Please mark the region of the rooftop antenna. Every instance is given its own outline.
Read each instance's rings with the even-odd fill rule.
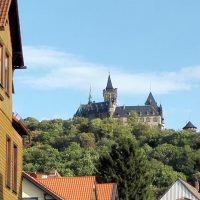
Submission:
[[[151,91],[151,80],[150,82],[150,93]]]

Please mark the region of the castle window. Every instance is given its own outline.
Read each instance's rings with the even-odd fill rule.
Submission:
[[[154,116],[153,121],[153,122],[157,122],[158,121],[156,116],[155,118]]]
[[[138,116],[142,116],[142,112],[140,112],[142,111],[138,112]]]
[[[150,122],[150,118],[148,116],[146,119],[146,122]]]
[[[140,122],[144,122],[144,118],[140,118],[139,122],[140,120]]]

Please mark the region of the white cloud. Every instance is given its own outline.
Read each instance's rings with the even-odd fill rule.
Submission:
[[[93,63],[85,61],[80,57],[47,47],[38,47],[24,46],[25,62],[28,68],[25,76],[17,76],[18,80],[34,88],[50,90],[51,89],[65,89],[72,88],[75,90],[88,90],[90,83],[92,86],[93,90],[102,90],[105,86],[108,74],[108,68],[111,72],[113,85],[119,89],[120,93],[145,94],[150,90],[150,85],[153,92],[158,94],[171,92],[175,91],[190,90],[196,82],[200,82],[200,66],[184,68],[178,71],[168,72],[161,72],[157,71],[149,73],[131,73],[125,70],[120,70],[116,67]]]

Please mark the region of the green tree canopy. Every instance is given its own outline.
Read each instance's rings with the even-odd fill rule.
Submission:
[[[122,138],[118,144],[114,144],[111,148],[111,152],[101,156],[98,163],[97,168],[97,176],[99,181],[104,182],[116,182],[118,185],[119,194],[121,199],[132,200],[136,199],[139,200],[151,200],[153,199],[151,187],[151,181],[152,175],[149,169],[148,163],[143,152],[137,147],[136,142],[132,139]]]

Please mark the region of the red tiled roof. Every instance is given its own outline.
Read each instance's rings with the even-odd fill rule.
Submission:
[[[96,186],[96,190],[97,200],[112,200],[113,192],[113,188],[114,184],[110,183],[106,184],[97,184]]]
[[[94,176],[85,176],[83,177],[61,177],[48,179],[42,179],[36,178],[35,180],[39,183],[41,184],[48,189],[52,191],[64,199],[69,200],[79,200],[77,199],[84,200],[88,200],[93,199],[93,198],[95,194],[94,192],[95,188],[96,180]]]
[[[8,16],[9,9],[11,1],[12,0],[0,0],[0,28],[4,28],[6,21],[6,20]]]

